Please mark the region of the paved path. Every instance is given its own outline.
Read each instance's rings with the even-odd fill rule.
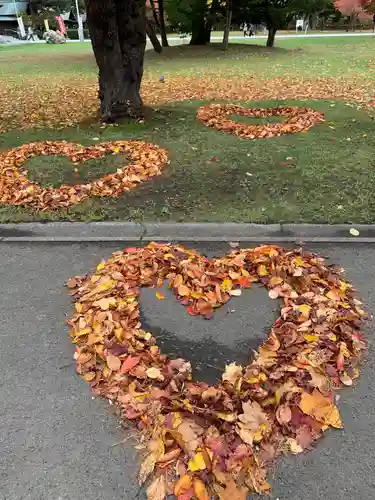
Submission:
[[[135,452],[130,443],[115,445],[127,436],[105,402],[91,396],[87,385],[76,376],[65,321],[72,309],[63,283],[71,276],[88,272],[104,257],[122,247],[117,244],[0,244],[0,368],[0,500],[135,500],[138,490],[135,479],[138,463]],[[373,500],[375,484],[375,393],[373,386],[374,354],[370,352],[357,388],[343,390],[339,401],[345,425],[344,431],[329,431],[312,452],[301,456],[284,458],[271,476],[273,499],[288,500]],[[181,354],[192,359],[200,377],[215,381],[220,375],[220,369],[227,360],[244,361],[248,348],[257,348],[275,314],[275,303],[266,298],[265,293],[254,289],[233,301],[217,313],[211,322],[187,316],[183,308],[171,300],[157,301],[152,290],[144,291],[141,300],[145,322],[160,339],[166,352]],[[361,291],[361,295],[370,310],[375,310],[375,246],[339,246],[311,247],[316,251],[332,257],[335,263],[346,268],[348,276]],[[227,244],[194,245],[209,255],[220,255],[229,249]],[[136,500],[145,500],[142,492]]]
[[[299,38],[320,38],[343,37],[375,36],[373,32],[356,32],[352,33],[322,33],[280,34],[276,34],[276,39]],[[246,44],[248,40],[261,39],[267,39],[267,34],[263,35],[255,35],[249,38],[238,35],[234,35],[230,36],[230,40],[243,40]],[[183,38],[176,36],[169,36],[168,39],[171,45],[189,44],[189,37]],[[30,42],[14,39],[12,41],[8,40],[8,45],[38,43],[45,43],[45,40],[29,41]],[[222,41],[222,36],[211,36],[211,41]],[[80,43],[79,40],[68,40],[67,43]],[[149,40],[147,40],[147,49],[153,48]],[[85,40],[85,43],[89,43],[91,40]]]

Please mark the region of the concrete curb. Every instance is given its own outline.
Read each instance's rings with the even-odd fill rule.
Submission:
[[[268,225],[233,223],[160,223],[106,222],[80,223],[76,222],[58,222],[54,223],[38,223],[0,224],[0,242],[69,242],[73,243],[88,242],[165,241],[242,241],[264,243],[280,242],[303,243],[313,242],[320,243],[375,243],[375,225],[351,225],[343,224],[335,225],[313,224],[272,224]],[[354,227],[359,231],[359,237],[351,236],[349,230]]]

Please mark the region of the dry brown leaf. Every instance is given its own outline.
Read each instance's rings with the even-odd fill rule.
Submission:
[[[121,367],[121,360],[117,357],[111,354],[108,354],[106,361],[108,366],[111,370],[116,371],[120,369]]]
[[[156,477],[147,489],[147,499],[150,500],[164,500],[167,496],[168,493],[166,480],[164,475],[163,475]]]
[[[224,487],[216,483],[214,485],[214,489],[220,500],[246,500],[247,496],[248,488],[243,486],[238,488],[233,479],[229,479],[226,483],[226,486]]]
[[[140,485],[144,484],[145,482],[155,469],[156,461],[155,455],[151,453],[145,458],[140,467],[139,475],[138,476],[138,480]]]

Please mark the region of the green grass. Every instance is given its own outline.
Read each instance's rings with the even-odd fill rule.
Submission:
[[[373,189],[375,179],[374,160],[375,143],[374,122],[367,112],[337,101],[281,101],[243,102],[248,106],[264,107],[283,104],[294,104],[311,107],[325,112],[326,122],[316,126],[308,132],[264,140],[249,141],[204,127],[195,118],[198,107],[206,102],[186,101],[162,106],[145,124],[131,124],[100,129],[96,124],[62,130],[14,131],[0,135],[0,150],[37,140],[54,139],[75,141],[86,145],[99,143],[92,138],[99,137],[101,141],[131,138],[143,139],[163,146],[169,151],[171,162],[161,175],[118,199],[106,198],[93,198],[67,210],[44,212],[18,207],[0,205],[0,222],[42,220],[131,220],[142,221],[165,220],[190,221],[295,222],[326,222],[375,223],[375,200]],[[162,56],[149,51],[146,57],[146,78],[157,81],[162,73],[169,84],[178,76],[208,76],[224,78],[257,76],[264,86],[274,78],[284,78],[287,87],[290,80],[309,80],[313,86],[316,78],[333,77],[342,82],[352,82],[356,89],[361,85],[373,93],[375,37],[336,38],[284,39],[277,41],[277,47],[271,50],[255,45],[251,39],[246,39],[247,45],[231,44],[229,52],[225,55],[218,45],[201,48],[186,46],[169,48]],[[82,76],[93,82],[96,78],[96,66],[89,44],[74,43],[63,46],[31,45],[0,49],[0,95],[2,82],[15,84],[15,88],[41,81],[58,82],[61,78]],[[45,186],[85,182],[117,169],[122,164],[123,158],[111,156],[100,160],[93,160],[78,168],[78,174],[66,158],[54,157],[35,158],[27,162],[30,178]],[[264,123],[269,120],[234,117],[250,123]],[[69,102],[61,101],[60,106],[69,107]],[[17,97],[15,107],[22,106]],[[214,155],[217,161],[209,161]]]
[[[365,111],[356,111],[342,103],[308,101],[297,103],[323,111],[326,115],[326,123],[315,126],[309,132],[256,141],[241,139],[203,126],[195,120],[196,109],[205,102],[183,102],[160,109],[148,123],[127,125],[117,127],[78,129],[57,132],[47,131],[23,134],[7,133],[1,139],[8,147],[39,139],[63,139],[79,141],[85,144],[97,143],[91,139],[100,133],[100,140],[131,138],[142,138],[159,144],[169,150],[171,163],[160,177],[154,179],[116,200],[109,198],[95,198],[69,209],[56,212],[37,212],[24,208],[5,206],[0,207],[0,220],[4,222],[32,220],[132,220],[141,221],[164,220],[190,221],[293,222],[373,222],[375,217],[375,199],[372,192],[375,179],[374,161],[375,139],[373,132],[373,122]],[[43,185],[57,185],[63,180],[72,180],[73,165],[59,158],[41,157],[28,162],[29,176],[34,180],[43,181]],[[93,160],[79,169],[87,170],[87,176],[81,174],[81,180],[116,169],[118,165],[111,160]],[[256,102],[254,106],[272,106],[281,102]],[[297,104],[291,100],[285,104]],[[213,155],[217,161],[209,161]]]
[[[357,75],[367,81],[374,78],[374,61],[375,37],[342,37],[328,38],[294,38],[277,40],[275,49],[264,48],[265,40],[247,38],[233,41],[228,54],[223,54],[219,42],[206,47],[176,46],[170,48],[160,55],[151,50],[146,52],[146,75],[197,75],[206,73],[209,65],[223,76],[227,76],[250,73],[255,73],[264,77],[282,76],[287,74],[302,77],[331,76],[352,77]],[[29,77],[51,76],[55,77],[69,74],[91,76],[97,71],[90,43],[72,43],[64,45],[48,45],[41,44],[0,48],[0,78],[8,78],[16,82]]]

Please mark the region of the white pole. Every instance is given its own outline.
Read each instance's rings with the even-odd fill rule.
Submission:
[[[77,14],[78,26],[78,35],[80,42],[84,42],[84,35],[82,19],[80,14],[79,9],[78,0],[75,0]]]
[[[18,25],[20,30],[21,35],[24,39],[26,37],[26,33],[23,21],[19,16],[17,5],[15,0],[13,0],[13,3],[17,20]]]

